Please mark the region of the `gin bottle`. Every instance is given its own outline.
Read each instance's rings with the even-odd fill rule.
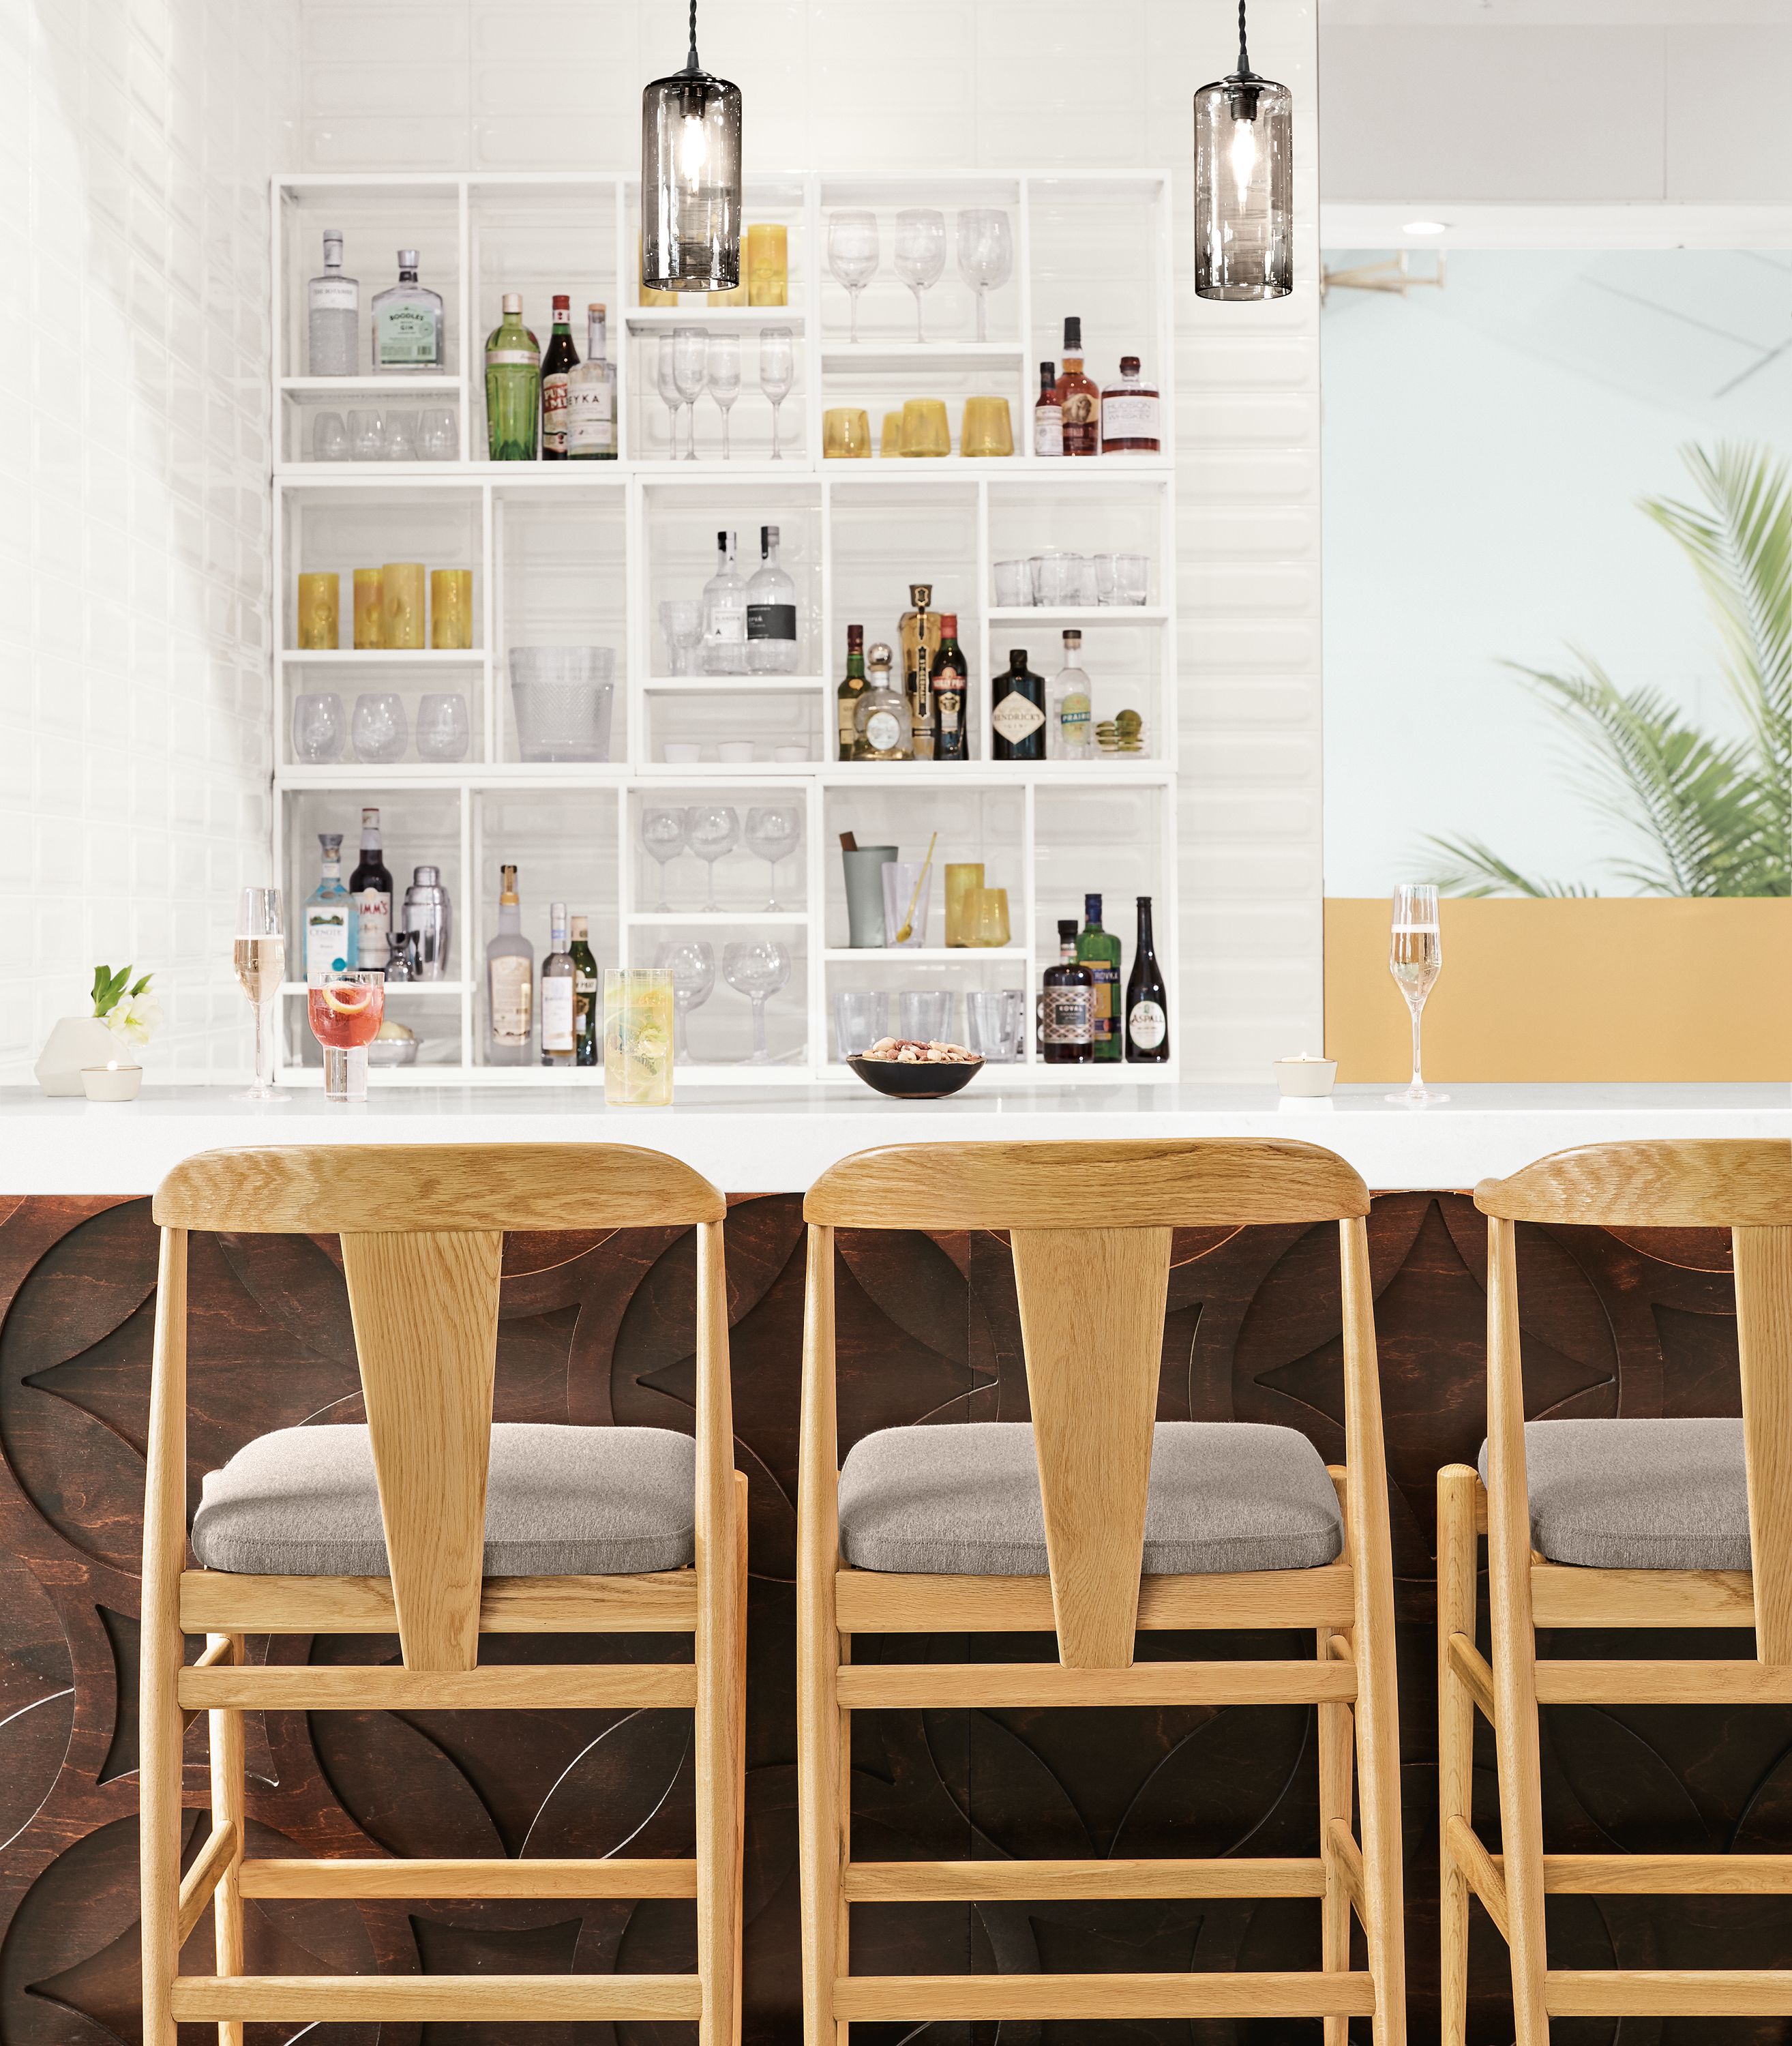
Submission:
[[[521,295],[508,292],[503,296],[503,319],[485,342],[484,369],[489,459],[495,461],[536,459],[541,403],[541,354],[536,338],[522,322]]]
[[[342,273],[343,236],[341,230],[326,230],[323,235],[324,271],[310,280],[307,288],[307,373],[313,376],[352,375],[355,368],[358,343],[359,281]]]
[[[702,596],[703,612],[702,665],[704,674],[740,675],[747,672],[747,586],[735,566],[736,534],[730,530],[717,533],[719,560],[716,573],[704,585]]]
[[[746,585],[746,666],[752,674],[795,674],[798,663],[795,582],[779,562],[780,527],[772,524],[761,528],[762,566]]]
[[[606,307],[598,303],[588,307],[588,353],[585,361],[570,370],[568,378],[568,453],[570,459],[617,459],[615,368],[607,361]]]
[[[418,283],[418,255],[414,249],[398,251],[399,283],[376,295],[371,302],[372,368],[377,373],[434,373],[445,368],[443,303],[441,295]]]
[[[503,865],[498,931],[486,948],[488,1013],[486,1064],[499,1066],[521,1066],[529,1064],[533,1038],[534,948],[520,932],[520,909],[515,864]]]
[[[302,968],[308,982],[316,982],[327,971],[353,969],[358,963],[358,933],[352,937],[352,901],[341,878],[341,833],[319,833],[318,837],[322,854],[322,873],[318,884],[304,905],[304,939]]]

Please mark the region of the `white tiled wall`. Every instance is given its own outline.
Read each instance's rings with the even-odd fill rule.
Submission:
[[[246,1010],[229,964],[235,889],[268,876],[268,586],[266,419],[268,173],[296,152],[298,0],[0,0],[0,257],[10,281],[0,335],[0,442],[7,469],[0,506],[0,1083],[23,1081],[54,1018],[83,1010],[96,961],[153,970],[168,1019],[147,1056],[153,1078],[220,1076],[247,1061]]]

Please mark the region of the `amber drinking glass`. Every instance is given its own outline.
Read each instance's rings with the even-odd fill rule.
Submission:
[[[380,569],[357,569],[353,571],[353,646],[357,650],[376,650],[383,647],[383,577]]]
[[[334,573],[301,573],[298,577],[296,618],[297,646],[302,650],[335,650],[339,645],[339,577]]]
[[[944,868],[945,940],[947,948],[964,947],[972,942],[966,934],[968,898],[985,886],[985,867],[982,863],[946,863]]]
[[[838,407],[827,409],[823,414],[823,454],[826,458],[869,458],[871,453],[870,431],[867,412],[863,408]]]
[[[750,306],[781,308],[788,303],[788,230],[782,223],[761,222],[750,225],[746,230],[744,264]]]
[[[965,399],[961,433],[961,454],[966,457],[1012,457],[1014,452],[1011,413],[1008,399],[997,396],[971,396]]]
[[[902,411],[899,409],[886,412],[884,415],[879,442],[880,458],[900,457],[903,452],[902,438]]]
[[[430,645],[440,650],[467,650],[472,646],[472,573],[468,569],[445,569],[430,572]]]
[[[382,609],[383,644],[387,649],[420,650],[426,645],[426,570],[423,564],[414,562],[387,562],[381,569]]]
[[[903,407],[902,450],[904,457],[938,457],[949,456],[951,451],[950,430],[946,405],[942,400],[933,398],[908,400]]]
[[[1005,888],[981,887],[971,894],[966,903],[966,943],[972,947],[990,948],[1006,947],[1010,943],[1011,930],[1008,892]]]

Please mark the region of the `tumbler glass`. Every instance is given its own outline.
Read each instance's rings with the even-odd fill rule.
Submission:
[[[879,458],[899,457],[902,455],[902,412],[899,409],[888,411],[884,415],[879,440]]]
[[[888,1033],[888,998],[884,991],[839,991],[832,997],[838,1057],[842,1061],[862,1054]]]
[[[472,571],[469,569],[441,569],[430,573],[430,645],[443,650],[467,650],[472,647]]]
[[[907,990],[901,991],[899,996],[899,1035],[902,1037],[931,1043],[946,1040],[950,1027],[954,995],[948,990]]]
[[[780,222],[757,222],[746,227],[744,265],[749,303],[753,307],[783,307],[788,303],[788,229]]]
[[[1022,1056],[1025,1000],[1023,991],[1016,988],[998,990],[970,990],[965,995],[965,1046],[991,1063],[1015,1063]]]
[[[1012,457],[1014,451],[1011,412],[1008,399],[997,396],[970,396],[965,399],[961,431],[961,454],[965,457]]]
[[[903,452],[905,458],[949,457],[951,451],[950,423],[944,400],[935,398],[907,400],[903,408]]]
[[[982,863],[946,863],[944,868],[945,941],[948,948],[965,947],[972,941],[965,936],[967,900],[974,892],[983,890],[985,869]]]
[[[381,569],[383,644],[388,649],[421,650],[426,644],[425,566],[418,562],[387,562]]]
[[[828,458],[869,458],[871,453],[870,432],[867,412],[862,408],[838,407],[828,409],[823,414],[823,456]]]
[[[892,860],[881,867],[886,947],[896,948],[898,942],[896,934],[908,921],[911,926],[908,939],[902,941],[902,948],[916,948],[926,946],[931,891],[923,883],[927,868],[925,862]]]
[[[354,569],[353,573],[353,647],[357,650],[378,650],[384,645],[382,571],[376,568]]]
[[[1150,558],[1140,554],[1118,554],[1113,557],[1116,602],[1123,604],[1144,605],[1148,600]]]
[[[1005,947],[1010,943],[1011,930],[1007,889],[984,887],[975,891],[967,900],[965,912],[965,944],[972,947],[988,948]]]
[[[608,968],[604,971],[605,1106],[666,1106],[672,1101],[674,987],[672,974],[665,968]]]
[[[1034,601],[1031,566],[1025,559],[997,562],[994,566],[995,602],[999,608],[1031,608]]]
[[[341,758],[348,734],[348,720],[341,697],[334,691],[299,693],[294,701],[291,736],[294,760],[299,764],[326,764]]]
[[[298,647],[303,650],[335,650],[339,646],[339,577],[336,573],[300,573],[297,580],[296,631]]]
[[[465,758],[470,748],[470,724],[466,697],[459,693],[428,693],[421,696],[414,733],[419,758],[433,762],[456,762]]]

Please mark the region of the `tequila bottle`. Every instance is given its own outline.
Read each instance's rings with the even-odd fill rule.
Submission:
[[[568,378],[568,454],[570,459],[617,459],[616,370],[607,360],[607,319],[605,305],[595,303],[588,307],[588,352],[586,360],[570,370]]]
[[[717,534],[718,565],[715,574],[703,585],[703,597],[702,667],[704,673],[714,674],[742,674],[748,672],[747,643],[747,585],[735,566],[736,534],[730,530]]]
[[[892,650],[887,643],[873,644],[867,658],[868,685],[858,701],[854,716],[857,736],[854,758],[880,761],[911,759],[915,757],[909,704],[903,691],[894,684],[891,677]]]
[[[358,935],[352,936],[352,904],[341,877],[342,833],[319,833],[318,837],[322,855],[320,882],[305,903],[303,970],[308,982],[316,982],[326,971],[349,970],[358,965]]]
[[[353,375],[356,361],[359,307],[359,281],[342,273],[343,237],[341,230],[326,230],[323,235],[324,272],[310,280],[307,288],[307,372],[313,376]]]
[[[779,562],[780,527],[770,524],[761,528],[762,566],[746,585],[746,663],[749,672],[757,674],[794,674],[799,662],[795,582]]]
[[[371,302],[372,369],[379,373],[440,373],[445,368],[443,300],[440,294],[422,286],[418,280],[418,254],[414,249],[398,251],[399,283],[376,295]]]
[[[494,461],[532,461],[537,457],[541,402],[541,361],[538,342],[522,322],[521,295],[510,292],[503,295],[503,319],[486,341],[484,368],[489,458]]]

